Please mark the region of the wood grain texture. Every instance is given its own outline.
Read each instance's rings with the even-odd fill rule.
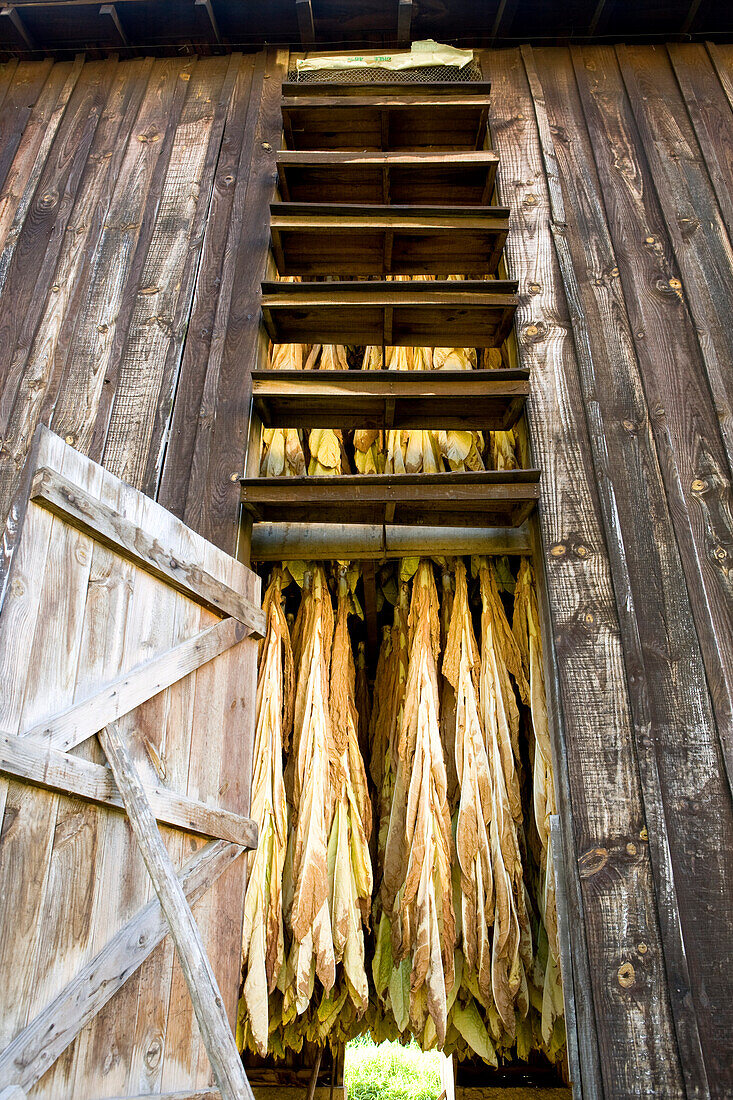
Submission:
[[[226,117],[214,179],[191,315],[188,321],[168,439],[157,497],[165,507],[181,518],[185,512],[196,437],[200,418],[204,413],[202,403],[209,362],[221,340],[221,323],[217,326],[220,291],[225,288],[223,277],[225,262],[231,265],[231,252],[226,246],[237,185],[242,186],[239,160],[243,157],[248,104],[257,54],[238,58],[234,88],[226,105]],[[229,302],[222,302],[225,317]],[[215,327],[218,339],[214,344]],[[243,159],[242,172],[247,169]]]
[[[102,458],[104,466],[137,488],[142,485],[150,455],[160,451],[163,423],[158,422],[158,409],[171,407],[171,377],[183,337],[182,322],[190,311],[192,284],[203,228],[202,221],[209,204],[213,166],[209,154],[218,96],[231,63],[227,58],[200,59],[188,80],[184,105],[171,137],[171,147],[151,232],[120,357],[118,382],[114,391]]]
[[[223,1100],[241,1100],[252,1095],[225,1011],[221,994],[196,923],[161,837],[143,786],[124,738],[116,725],[110,724],[100,732],[100,740],[121,793],[130,822],[142,856],[153,883],[169,927],[184,974],[204,1042]]]
[[[266,272],[269,238],[269,204],[274,194],[276,153],[281,135],[280,92],[288,61],[288,51],[270,49],[258,56],[248,105],[242,151],[224,262],[213,345],[203,395],[185,515],[187,523],[217,545],[231,552],[235,549],[238,506],[236,476],[243,471],[248,434],[251,372],[256,365],[260,334],[259,309],[260,283]]]
[[[58,258],[98,123],[108,99],[115,75],[116,63],[96,62],[80,67],[74,83],[70,89],[71,75],[64,86],[65,95],[61,96],[56,126],[48,125],[47,145],[38,151],[44,158],[34,194],[30,197],[23,222],[19,230],[17,244],[9,260],[0,297],[0,354],[5,362],[5,379],[0,406],[0,424],[5,432],[43,308],[54,280]]]
[[[125,818],[85,801],[28,787],[26,828],[5,830],[2,849],[10,837],[16,845],[33,836],[31,809],[45,807],[37,820],[34,853],[48,862],[26,882],[29,914],[37,916],[34,927],[18,921],[18,934],[29,937],[28,962],[6,986],[10,997],[26,995],[23,1016],[26,1021],[45,1005],[105,944],[149,899],[148,883]],[[99,544],[76,560],[87,537],[67,527],[68,535],[52,540],[53,525],[62,522],[31,503],[26,515],[47,531],[41,550],[53,565],[54,591],[64,593],[57,610],[63,617],[63,631],[54,628],[51,610],[34,598],[35,632],[45,639],[40,659],[57,666],[69,702],[91,695],[93,686],[111,679],[110,670],[123,673],[153,654],[212,624],[212,614]],[[164,784],[184,795],[191,767],[215,768],[215,780],[195,802],[221,806],[228,782],[233,787],[225,815],[238,817],[248,797],[250,701],[238,702],[247,674],[254,678],[256,643],[252,641],[241,659],[224,652],[218,659],[226,664],[203,694],[194,729],[195,674],[122,719],[137,768],[150,788]],[[162,944],[67,1048],[34,1088],[34,1095],[57,1098],[111,1095],[159,1081],[163,1069],[172,967],[171,951]],[[259,582],[242,566],[202,540],[155,504],[89,462],[46,430],[38,432],[33,458],[78,480],[94,475],[93,487],[108,506],[124,512],[142,527],[157,531],[178,556],[198,556],[210,576],[259,600]],[[220,980],[225,977],[225,1006],[232,1016],[237,996],[244,865],[226,871],[213,903],[206,905],[202,931]],[[26,601],[20,599],[15,617],[11,613],[16,598],[22,597],[23,535],[12,559],[5,608],[10,626],[19,625]],[[177,1064],[185,1085],[209,1084],[210,1071],[198,1047],[188,1045]],[[202,842],[199,837],[166,828],[166,837],[179,866]],[[69,650],[75,671],[70,681],[67,665],[48,649],[53,635],[78,639]],[[72,548],[73,567],[86,569],[86,585],[58,582],[60,566]],[[208,722],[221,731],[232,728],[229,743],[211,759]],[[21,864],[14,859],[0,862],[8,887]],[[12,815],[22,803],[12,783],[3,785],[9,792]],[[244,775],[229,776],[228,763],[245,760]],[[99,779],[99,759],[77,769]],[[7,704],[11,720],[14,695],[10,676]],[[80,607],[72,612],[76,594],[84,592]],[[216,693],[224,685],[229,693],[226,698]]]
[[[85,759],[54,749],[32,738],[13,736],[0,732],[0,772],[52,791],[58,791],[79,799],[124,810],[124,804],[108,769]],[[251,819],[206,806],[160,787],[145,787],[146,797],[158,821],[209,838],[223,839],[246,848],[256,848],[257,830]]]
[[[703,945],[726,936],[715,916],[733,889],[720,854],[733,844],[731,806],[691,612],[660,471],[620,281],[611,271],[619,271],[605,220],[589,139],[584,140],[584,121],[570,56],[540,54],[539,62],[528,47],[523,54],[532,85],[545,161],[557,168],[566,202],[553,203],[554,235],[571,315],[623,643],[650,850],[655,878],[669,994],[686,1085],[692,1095],[724,1095],[729,1087],[719,1053],[706,1066],[702,1047],[714,1037],[716,1024],[700,991],[722,988],[725,968]],[[689,822],[687,784],[710,792],[704,809]],[[698,900],[709,890],[709,928],[703,932]],[[709,861],[690,858],[692,851],[699,853],[702,835],[708,838]],[[690,728],[697,730],[694,746],[688,742]],[[552,136],[573,134],[572,143]]]
[[[22,374],[9,419],[3,426],[5,441],[0,453],[0,515],[4,516],[19,484],[21,471],[39,419],[49,419],[68,352],[76,314],[86,292],[88,270],[104,225],[107,209],[130,131],[139,108],[153,61],[149,58],[116,65],[112,88],[96,130],[61,246],[52,284],[48,291]]]
[[[166,545],[155,530],[146,530],[127,518],[129,502],[135,498],[133,492],[119,482],[120,499],[116,508],[110,507],[52,469],[41,467],[36,471],[31,484],[31,498],[119,555],[213,611],[235,617],[259,637],[263,637],[265,626],[263,613],[237,592],[200,567],[196,559],[186,560],[180,557],[170,544]]]
[[[62,712],[50,716],[23,733],[24,737],[37,738],[57,750],[67,751],[82,743],[110,721],[115,721],[147,700],[194,672],[204,663],[215,658],[242,640],[246,632],[243,626],[234,619],[225,619],[217,622],[160,654],[136,666],[105,685],[89,697],[81,699]]]
[[[44,165],[45,156],[52,142],[79,72],[79,63],[65,62],[58,65],[47,65],[45,78],[25,128],[0,198],[0,285],[3,285],[26,215]],[[21,82],[21,95],[25,92]]]
[[[684,305],[678,297],[658,290],[663,283],[658,266],[668,248],[658,212],[649,204],[650,186],[642,151],[628,158],[626,172],[613,171],[611,160],[635,145],[631,116],[612,51],[586,50],[575,54],[575,70],[598,165],[605,178],[604,193],[615,255],[604,268],[620,274],[604,281],[626,305],[614,310],[615,328],[606,325],[608,337],[621,329],[628,367],[619,373],[622,353],[605,340],[616,366],[600,373],[615,380],[607,392],[609,442],[616,422],[619,454],[614,473],[618,485],[626,481],[626,551],[634,587],[653,735],[668,840],[655,858],[671,1000],[678,1020],[678,1035],[688,1087],[723,1096],[731,1087],[724,1051],[731,1022],[711,1018],[709,992],[726,980],[718,962],[733,946],[725,947],[727,930],[717,923],[718,899],[733,890],[721,853],[730,847],[731,811],[730,780],[715,725],[709,692],[724,751],[730,747],[730,642],[725,640],[730,629],[731,591],[716,569],[703,569],[704,542],[695,515],[694,465],[705,450],[713,450],[724,470],[725,460],[708,391],[694,368],[696,346]],[[705,805],[692,818],[689,813],[689,786],[707,791]],[[567,103],[573,78],[568,70],[557,96]],[[701,1046],[704,1065],[684,1049],[689,1041]],[[593,167],[581,178],[575,163],[566,178],[594,180]],[[687,1032],[692,1010],[700,1039],[690,1039]],[[652,817],[646,812],[653,851]],[[601,126],[606,134],[604,141],[596,140]],[[722,954],[704,946],[715,942]],[[637,451],[633,462],[620,458]],[[700,897],[711,895],[701,910]],[[691,353],[686,355],[685,329]]]
[[[158,496],[182,376],[183,360],[189,345],[196,294],[203,279],[204,251],[215,204],[217,174],[221,169],[224,152],[223,139],[228,114],[243,62],[241,55],[234,54],[229,57],[227,68],[214,106],[205,159],[197,192],[197,201],[191,224],[189,245],[181,278],[182,284],[164,368],[152,431],[153,435],[144,475],[140,487],[151,496]]]
[[[11,81],[10,86],[5,92],[0,113],[0,203],[13,190],[18,197],[18,189],[13,183],[7,188],[9,173],[25,131],[26,126],[52,66],[51,58],[40,61],[20,61],[14,69],[8,68],[8,74]]]
[[[701,43],[668,43],[667,51],[701,151],[729,237],[733,237],[733,108],[705,45]]]
[[[705,370],[713,397],[728,458],[728,475],[733,469],[733,413],[731,409],[730,366],[733,359],[733,319],[729,291],[733,269],[733,250],[695,134],[666,52],[662,47],[619,46],[616,51],[621,71],[646,155],[652,180],[664,215],[682,283],[680,288],[695,323],[702,350]]]
[[[498,182],[500,198],[512,208],[514,230],[507,244],[507,267],[521,281],[517,331],[521,364],[532,369],[533,387],[527,407],[533,456],[543,470],[544,493],[540,521],[568,756],[571,821],[563,820],[563,830],[572,827],[577,849],[593,1003],[576,997],[583,1089],[615,1097],[653,1091],[656,1072],[663,1065],[670,1096],[684,1096],[669,1002],[664,994],[664,979],[653,876],[648,851],[639,839],[645,823],[634,745],[621,638],[585,420],[585,410],[562,284],[550,232],[550,202],[533,103],[519,52],[499,51],[482,57],[493,85],[490,116],[494,145],[501,158]],[[617,980],[618,969],[633,958],[635,970],[634,991],[625,990]],[[643,959],[636,954],[637,929],[654,940]],[[592,853],[601,848],[609,855],[601,868],[592,865]],[[625,848],[634,843],[633,857]]]
[[[26,1089],[35,1085],[83,1028],[120,989],[168,933],[168,924],[157,900],[142,908],[69,983],[0,1054],[0,1070],[4,1080],[13,1080]],[[178,877],[186,900],[192,905],[244,850],[224,841],[213,841],[194,855],[181,870]]]
[[[102,449],[99,432],[95,439],[95,425],[99,422],[104,390],[114,390],[120,351],[129,324],[131,300],[136,292],[147,241],[150,234],[160,185],[177,116],[181,109],[188,82],[180,77],[190,75],[191,64],[159,59],[153,63],[143,99],[118,170],[103,229],[90,264],[86,293],[75,311],[68,355],[48,421],[59,434],[87,454],[96,445],[98,455]],[[103,397],[106,409],[112,399]],[[100,428],[102,440],[106,430]]]

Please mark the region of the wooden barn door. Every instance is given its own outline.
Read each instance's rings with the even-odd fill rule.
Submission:
[[[238,992],[245,866],[242,853],[256,843],[256,829],[248,818],[257,641],[263,627],[258,577],[196,534],[162,507],[125,484],[42,428],[31,451],[21,496],[10,516],[0,572],[0,1094],[74,1100],[147,1094],[245,1095],[247,1084],[209,1092],[215,1081],[208,1055],[218,1039],[225,1050],[215,1078],[219,1086],[233,1048],[231,1034]],[[194,1008],[176,952],[183,945],[189,983],[207,1002],[208,1017]],[[226,1035],[209,1035],[218,1010]]]

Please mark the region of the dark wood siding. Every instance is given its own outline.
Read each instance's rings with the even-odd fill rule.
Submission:
[[[731,54],[727,48],[676,46],[521,50],[482,54],[484,76],[493,81],[491,120],[499,162],[500,197],[515,215],[507,249],[509,274],[519,279],[523,305],[517,318],[520,359],[533,370],[528,420],[535,461],[543,470],[541,529],[564,730],[570,810],[587,950],[576,930],[574,978],[584,1090],[605,1095],[728,1096],[733,1089],[729,963],[733,955],[733,928],[728,916],[733,889],[733,817],[731,811],[731,559],[730,432],[732,277],[726,185],[733,119],[728,98]]]
[[[499,164],[499,199],[512,209],[507,273],[521,283],[517,333],[521,364],[532,369],[528,422],[534,461],[544,472],[539,526],[546,578],[549,641],[555,656],[555,727],[574,970],[565,980],[574,993],[584,1096],[724,1097],[733,1094],[733,1065],[730,1060],[733,869],[733,635],[730,393],[733,370],[733,47],[692,45],[482,50],[483,73],[492,81],[491,124]],[[267,216],[280,137],[279,94],[288,52],[269,49],[254,54],[201,58],[7,63],[0,72],[0,511],[7,514],[36,424],[41,420],[229,552],[233,551],[250,394],[248,379],[260,341],[258,293],[267,265]]]

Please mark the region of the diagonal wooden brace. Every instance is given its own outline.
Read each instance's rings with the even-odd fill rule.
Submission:
[[[168,932],[168,925],[158,900],[154,899],[125,924],[58,994],[0,1054],[0,1080],[9,1086],[30,1090],[74,1040],[88,1022],[92,1020],[152,953]],[[198,850],[177,876],[189,905],[194,905],[245,850],[241,847],[222,841],[215,841]]]
[[[133,832],[167,920],[189,991],[203,1041],[223,1100],[254,1100],[229,1024],[220,990],[209,961],[196,923],[159,832],[153,813],[131,756],[117,727],[111,722],[98,735],[125,805]]]
[[[36,738],[59,750],[69,750],[93,736],[108,723],[116,720],[226,651],[251,633],[242,623],[234,619],[224,619],[115,679],[98,692],[25,730],[21,736]]]

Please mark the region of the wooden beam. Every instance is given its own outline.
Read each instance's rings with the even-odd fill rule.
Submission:
[[[315,34],[314,21],[311,0],[296,0],[296,11],[301,41],[301,43],[306,49],[314,44],[315,40]]]
[[[120,20],[114,4],[104,4],[100,6],[99,15],[108,15],[111,19],[123,46],[129,48],[130,42]],[[200,1],[196,0],[197,4]]]
[[[143,908],[115,934],[57,995],[0,1054],[0,1078],[26,1090],[31,1089],[84,1028],[101,1010],[152,953],[168,932],[168,925],[157,897]],[[180,871],[177,879],[188,904],[193,906],[245,850],[224,841],[215,841],[196,852]]]
[[[228,1021],[221,992],[204,947],[199,930],[159,832],[153,812],[129,751],[117,727],[111,722],[98,735],[123,799],[134,835],[166,918],[187,985],[202,1038],[218,1086],[224,1100],[254,1100]]]
[[[221,1100],[221,1092],[216,1088],[204,1088],[192,1090],[178,1091],[172,1093],[154,1094],[155,1100]],[[113,1098],[113,1100],[151,1100],[151,1094],[137,1094],[139,1095]]]
[[[37,47],[35,42],[25,27],[23,22],[17,9],[14,5],[4,5],[0,10],[0,16],[7,18],[24,42],[29,51],[35,51]]]
[[[512,23],[517,0],[500,0],[490,35],[489,47],[493,47],[502,34],[506,35]]]
[[[648,846],[657,898],[663,899],[656,909],[662,938],[669,999],[683,1075],[691,1094],[708,1095],[710,1091],[693,996],[681,992],[693,989],[680,910],[677,870],[670,847],[665,816],[666,796],[662,786],[658,756],[659,731],[648,645],[642,645],[638,592],[632,574],[634,559],[627,549],[628,527],[622,524],[617,485],[623,486],[609,458],[607,434],[599,392],[598,367],[599,349],[591,331],[592,318],[583,299],[582,290],[585,274],[576,268],[568,237],[565,203],[544,92],[531,48],[523,45],[521,52],[534,105],[540,149],[548,182],[550,229],[570,318],[579,378],[588,424],[589,445],[618,614],[619,633],[626,670],[634,753],[638,766],[645,819],[648,824]]]
[[[123,810],[124,805],[109,768],[55,749],[32,738],[15,736],[0,731],[0,773],[47,789],[59,791],[72,797]],[[203,836],[224,840],[251,849],[257,847],[257,827],[254,821],[229,811],[208,805],[163,787],[146,787],[145,792],[157,820],[164,824]]]
[[[399,46],[409,46],[411,38],[411,28],[413,13],[413,5],[412,0],[398,0],[397,29],[397,40]]]
[[[689,34],[698,14],[701,4],[701,0],[692,0],[680,32],[682,34]]]
[[[95,693],[23,731],[21,737],[36,738],[58,750],[70,750],[96,734],[104,725],[121,717],[231,648],[247,635],[247,630],[238,620],[226,619],[211,626],[148,661],[142,663],[111,682]]]
[[[222,45],[222,41],[216,17],[213,8],[211,0],[195,0],[195,6],[204,8],[208,17],[209,23],[216,41],[218,45]]]
[[[340,525],[312,523],[258,523],[253,526],[252,543],[252,559],[257,561],[304,560],[381,560],[413,555],[427,556],[434,555],[460,556],[479,555],[528,555],[532,552],[527,528],[494,528],[395,526],[347,524]]]
[[[600,33],[608,18],[607,0],[598,0],[591,18],[587,31],[588,37],[592,37],[598,32]]]
[[[243,596],[202,569],[198,562],[183,559],[164,546],[155,538],[53,470],[42,467],[33,475],[30,498],[107,547],[214,612],[235,618],[250,628],[255,637],[264,637],[265,619],[262,611]]]

